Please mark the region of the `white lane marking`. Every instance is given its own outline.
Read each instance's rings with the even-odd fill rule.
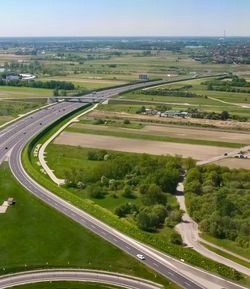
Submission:
[[[192,286],[192,285],[186,282],[183,283],[190,287]]]
[[[175,275],[171,272],[167,271],[168,274],[172,276]]]
[[[124,246],[129,250],[131,250],[131,248],[127,246]]]
[[[156,263],[152,263],[157,267],[158,267],[160,266]]]
[[[114,241],[117,242],[117,239],[113,238]]]

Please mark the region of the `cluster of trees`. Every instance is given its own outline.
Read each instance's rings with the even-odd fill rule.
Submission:
[[[4,65],[5,71],[10,71],[18,73],[24,73],[28,71],[29,73],[34,74],[38,74],[42,72],[44,68],[42,64],[38,61],[22,62],[14,61],[10,61],[12,62],[6,62]],[[6,76],[6,73],[2,73],[2,77]]]
[[[187,176],[185,184],[186,200],[189,212],[191,215],[200,225],[200,229],[217,238],[224,239],[228,239],[237,242],[239,246],[246,248],[250,248],[250,171],[241,169],[239,170],[230,170],[229,168],[221,167],[214,165],[208,165],[206,166],[196,167],[189,170]]]
[[[239,76],[233,75],[235,76],[232,76],[231,86],[246,87],[250,87],[250,82],[247,82],[246,79],[238,77]]]
[[[7,81],[3,78],[1,79],[0,80],[0,86],[6,86],[25,87],[36,88],[55,89],[69,90],[73,90],[75,89],[75,85],[73,83],[64,81],[56,81],[52,80],[48,81],[27,81],[13,80]]]
[[[225,121],[230,119],[237,120],[241,122],[245,122],[248,120],[247,117],[244,117],[236,115],[230,115],[228,111],[222,111],[221,113],[211,112],[200,111],[196,108],[192,108],[187,110],[192,118],[207,119],[217,120],[221,120]]]
[[[157,111],[164,112],[172,109],[172,107],[167,105],[158,105],[153,108]],[[136,114],[146,113],[144,112],[146,112],[146,108],[145,106],[141,106],[136,112]]]
[[[222,91],[240,93],[250,93],[250,89],[240,89],[243,88],[250,87],[250,82],[247,82],[244,78],[240,78],[237,76],[232,76],[231,81],[225,81],[217,79],[218,80],[214,80],[203,82],[202,81],[202,85],[207,85],[207,89],[211,91],[211,90]]]
[[[156,231],[161,228],[164,224],[171,227],[175,226],[181,220],[181,212],[168,201],[170,194],[174,194],[180,177],[180,172],[184,161],[179,157],[165,156],[157,157],[146,155],[137,155],[114,153],[109,153],[104,150],[89,150],[87,156],[88,160],[99,161],[97,165],[91,166],[88,169],[67,171],[65,175],[67,186],[79,188],[81,183],[91,198],[105,198],[106,195],[110,195],[116,198],[122,197],[128,199],[127,203],[122,203],[115,209],[115,213],[120,217],[132,216],[138,227],[143,230],[148,231]],[[174,236],[172,240],[178,243],[178,237]],[[137,199],[135,202],[131,200]]]
[[[202,97],[202,96],[195,93],[193,93],[176,89],[175,90],[169,89],[151,89],[149,90],[145,90],[144,89],[143,94],[148,95],[155,95],[166,96],[183,97],[191,98],[194,97]]]

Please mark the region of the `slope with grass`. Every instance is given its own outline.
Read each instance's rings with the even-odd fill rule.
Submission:
[[[104,270],[115,271],[154,280],[157,275],[157,282],[163,283],[168,288],[177,288],[160,276],[155,274],[149,269],[139,262],[77,224],[35,198],[18,184],[15,180],[6,164],[0,166],[0,183],[1,201],[13,196],[16,201],[16,205],[9,207],[7,213],[0,216],[0,221],[1,227],[6,229],[1,231],[0,246],[0,256],[2,273],[22,271],[37,268],[70,267],[71,268],[90,268]]]

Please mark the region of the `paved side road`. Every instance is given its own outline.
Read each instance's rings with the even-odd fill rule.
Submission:
[[[52,281],[69,281],[92,282],[105,284],[117,286],[124,288],[133,289],[160,289],[164,287],[160,285],[143,279],[142,279],[120,274],[101,271],[83,270],[49,270],[33,271],[14,274],[7,275],[0,278],[0,289],[9,288],[15,286]]]

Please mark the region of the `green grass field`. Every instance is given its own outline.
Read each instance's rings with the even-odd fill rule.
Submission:
[[[33,88],[23,87],[14,87],[8,86],[10,87],[4,86],[0,86],[0,99],[7,99],[11,98],[12,99],[18,99],[25,98],[23,99],[32,98],[38,98],[45,97],[45,98],[53,95],[53,91],[48,89]]]
[[[249,109],[245,108],[237,107],[239,106],[225,104],[218,102],[212,105],[204,105],[202,102],[198,105],[185,105],[186,102],[180,103],[178,104],[174,102],[166,102],[168,107],[174,110],[188,110],[188,108],[197,108],[200,110],[211,112],[215,112],[219,113],[226,110],[232,114],[235,114],[243,116],[249,117]],[[158,105],[157,101],[153,102],[146,100],[141,103],[139,103],[136,99],[130,102],[126,102],[126,100],[111,99],[108,104],[102,104],[97,107],[97,110],[103,111],[118,112],[125,112],[135,114],[143,105],[147,108],[154,108]]]
[[[13,118],[14,117],[7,115],[9,116],[0,116],[0,125],[1,125],[12,120]],[[1,105],[0,108],[1,110]]]
[[[212,251],[228,259],[232,260],[232,261],[240,264],[245,267],[250,268],[250,262],[246,262],[246,261],[232,255],[218,249],[208,245],[202,242],[201,243],[202,245]]]
[[[6,214],[1,215],[0,221],[1,227],[6,228],[1,232],[0,245],[0,256],[2,273],[13,272],[33,269],[37,268],[64,267],[75,267],[100,269],[119,272],[142,277],[148,279],[155,280],[155,273],[146,267],[141,263],[82,227],[73,221],[52,209],[34,197],[19,185],[10,172],[9,167],[5,164],[0,167],[0,182],[1,202],[10,197],[14,197],[16,204],[8,209]],[[163,282],[166,288],[178,288],[173,285],[168,286],[168,282],[163,278],[157,275],[157,282]]]
[[[13,119],[19,116],[28,112],[36,109],[47,104],[47,100],[45,99],[40,99],[36,98],[38,99],[31,99],[11,100],[1,100],[0,103],[0,125]]]
[[[76,86],[87,89],[88,90],[92,90],[109,87],[122,85],[127,83],[127,81],[116,80],[104,79],[86,78],[86,76],[76,75],[70,75],[66,76],[48,77],[41,78],[38,80],[44,81],[48,81],[52,80],[63,81],[71,82]]]
[[[202,238],[210,242],[215,244],[216,245],[220,246],[226,249],[242,256],[250,259],[250,249],[245,249],[238,246],[235,242],[228,240],[226,240],[218,239],[208,235],[208,234],[203,233],[202,236]]]
[[[186,85],[192,85],[192,88],[188,89],[188,91],[199,95],[206,95],[209,97],[211,97],[225,101],[235,103],[250,103],[250,94],[246,93],[236,93],[220,91],[211,91],[207,90],[207,85],[202,85],[202,81],[203,82],[210,79],[209,78],[207,79],[203,78],[205,79],[198,79],[180,82],[181,83],[167,84],[163,85],[150,89],[163,89],[165,88],[170,89],[174,89],[179,88]]]
[[[186,110],[191,107],[196,108],[200,110],[212,112],[220,112],[226,110],[232,114],[249,117],[249,109],[240,107],[240,105],[250,104],[250,94],[235,93],[215,91],[208,91],[206,85],[201,85],[202,82],[206,80],[206,78],[202,79],[199,79],[184,81],[177,83],[167,84],[146,89],[146,90],[130,92],[114,97],[114,99],[125,100],[127,99],[136,102],[126,105],[121,103],[121,107],[117,102],[117,111],[123,111],[120,109],[124,109],[128,112],[127,108],[130,107],[130,112],[135,112],[140,104],[135,105],[137,100],[145,102],[144,106],[145,105],[149,105],[153,106],[154,102],[163,102],[168,103],[174,109],[182,109]],[[192,85],[192,88],[188,89],[188,92],[197,94],[199,97],[182,97],[174,96],[152,95],[146,95],[144,92],[152,90],[169,89],[177,89],[185,85]],[[106,110],[109,110],[108,105],[106,108],[102,108]]]
[[[49,282],[45,283],[29,284],[25,285],[12,287],[12,288],[19,289],[116,289],[120,288],[121,289],[121,287],[118,287],[109,285],[105,285],[94,283],[90,283],[72,282]]]

